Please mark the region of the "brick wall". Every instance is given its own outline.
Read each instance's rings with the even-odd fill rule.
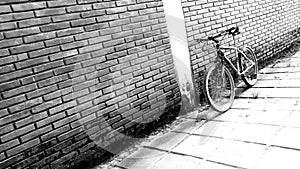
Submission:
[[[262,62],[285,48],[296,37],[300,37],[292,35],[299,30],[300,16],[300,0],[280,0],[278,1],[272,0],[207,0],[181,0],[183,8],[187,31],[193,76],[196,82],[196,88],[201,98],[203,98],[202,91],[202,87],[203,75],[205,71],[214,60],[215,56],[214,50],[211,50],[211,43],[206,43],[198,44],[193,40],[200,37],[203,38],[215,34],[219,30],[224,30],[233,26],[239,26],[242,34],[237,36],[237,45],[248,45],[255,49],[259,59]],[[232,39],[224,39],[226,40],[223,42],[232,44]]]
[[[164,113],[175,114],[180,101],[180,95],[175,73],[162,4],[161,0],[116,0],[112,1],[98,0],[67,0],[45,1],[21,0],[0,0],[0,7],[0,151],[0,168],[55,168],[73,166],[90,156],[94,156],[107,146],[125,137],[127,132],[137,128],[138,124],[147,124],[155,121]]]

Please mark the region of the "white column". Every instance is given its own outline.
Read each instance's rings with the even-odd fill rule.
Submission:
[[[188,106],[194,108],[195,106],[195,92],[192,77],[192,72],[191,68],[190,57],[187,38],[186,29],[183,12],[182,7],[181,0],[162,0],[163,2],[167,25],[168,31],[169,32],[171,48],[174,59],[175,67],[177,74],[179,84],[183,100],[183,106]]]

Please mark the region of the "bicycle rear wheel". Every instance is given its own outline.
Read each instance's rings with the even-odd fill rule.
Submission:
[[[251,66],[251,62],[248,60],[249,58],[254,64],[245,74],[241,75],[241,77],[245,84],[249,87],[251,87],[256,84],[258,75],[258,65],[256,56],[252,49],[249,47],[245,47],[244,52],[244,53],[248,59],[246,59],[243,55],[240,57],[239,58],[239,65],[242,71],[244,71],[249,67]]]
[[[204,78],[204,92],[207,99],[212,107],[216,110],[220,112],[224,112],[228,110],[232,105],[234,100],[235,93],[234,88],[234,83],[233,78],[228,69],[224,66],[220,64],[218,64],[211,67],[206,74]]]

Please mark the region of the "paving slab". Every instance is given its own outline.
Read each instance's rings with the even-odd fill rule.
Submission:
[[[206,158],[216,150],[218,146],[222,144],[223,139],[210,137],[200,136],[190,135],[185,141],[181,143],[175,148],[171,151],[179,154],[183,154],[200,158]]]
[[[296,98],[293,99],[289,98],[280,99],[278,98],[274,98],[264,99],[258,98],[256,99],[235,99],[233,105],[232,104],[232,109],[243,109],[262,110],[300,110],[297,106],[297,102],[300,100]],[[227,112],[223,114],[227,114]]]
[[[227,136],[227,138],[231,139],[244,141],[256,143],[265,144],[267,145],[273,140],[280,128],[279,126],[274,126],[258,124],[252,124],[244,123],[238,122],[240,123],[236,123],[236,125],[233,131],[230,135]]]
[[[153,164],[160,160],[163,156],[167,154],[167,153],[161,151],[153,150],[145,148],[140,148],[140,149],[116,165],[120,167],[126,168],[141,169],[146,169],[150,168]]]
[[[275,74],[258,74],[258,79],[261,80],[274,80],[279,79],[283,80],[281,79],[286,79],[289,74],[290,76],[290,73],[275,73],[277,74],[273,73]]]
[[[294,111],[293,111],[289,117],[288,118],[283,125],[283,126],[288,127],[299,127],[300,129],[300,111]],[[297,106],[299,110],[300,110],[300,106],[299,105]]]
[[[234,129],[236,125],[234,122],[228,122],[212,121],[208,121],[207,123],[199,128],[193,132],[193,134],[207,136],[211,136],[223,138],[226,137],[231,134]]]
[[[300,128],[284,127],[283,127],[276,136],[272,142],[272,145],[287,147],[289,148],[296,149],[300,150]]]
[[[246,168],[250,168],[254,166],[259,160],[264,153],[266,151],[265,146],[256,144],[242,142],[240,141],[227,140],[223,140],[222,145],[219,146],[207,159],[212,160],[218,162],[232,165],[238,167]]]
[[[262,69],[261,68],[260,73],[264,74],[268,74],[287,73],[291,72],[294,68],[295,67],[291,67],[277,68],[267,67]]]
[[[283,63],[279,62],[281,63],[277,63],[273,65],[270,66],[273,67],[278,68],[289,67],[300,67],[300,62],[287,62]]]
[[[247,90],[246,91],[238,97],[243,98],[254,98],[254,99],[258,97],[259,98],[295,98],[300,99],[300,88],[251,88]]]
[[[178,132],[189,133],[193,131],[194,130],[199,127],[199,123],[197,123],[195,119],[186,119],[186,120],[178,125],[171,130],[174,132]]]
[[[257,169],[299,169],[300,167],[299,156],[300,158],[300,151],[290,150],[291,149],[286,149],[275,147],[270,147],[266,152],[264,155],[256,165],[256,166],[252,168]]]
[[[181,142],[189,136],[188,134],[181,133],[169,132],[165,134],[164,135],[159,137],[160,138],[155,139],[150,142],[146,144],[143,145],[147,147],[152,147],[167,151],[169,151],[173,149],[177,144]]]
[[[227,117],[227,119],[231,117],[235,118],[235,121],[246,123],[260,124],[271,125],[282,125],[280,124],[284,123],[284,119],[287,119],[291,112],[292,111],[284,110],[276,110],[274,109],[270,111],[265,110],[249,109],[232,109],[223,114],[225,115],[224,116],[222,115],[219,117],[215,119],[218,120],[225,120]]]
[[[171,154],[167,154],[160,160],[152,166],[151,165],[151,169],[182,169],[186,168],[191,169],[197,169],[201,168],[203,161],[202,159],[191,157],[183,155]]]

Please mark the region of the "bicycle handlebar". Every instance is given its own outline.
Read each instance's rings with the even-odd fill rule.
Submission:
[[[216,39],[218,38],[226,35],[229,34],[233,36],[240,34],[239,29],[239,27],[233,27],[224,31],[222,31],[218,34],[214,36],[210,36],[206,39],[205,40],[210,40],[214,41],[214,42],[218,43],[220,42]],[[205,41],[203,40],[205,39],[199,39],[196,41]]]

